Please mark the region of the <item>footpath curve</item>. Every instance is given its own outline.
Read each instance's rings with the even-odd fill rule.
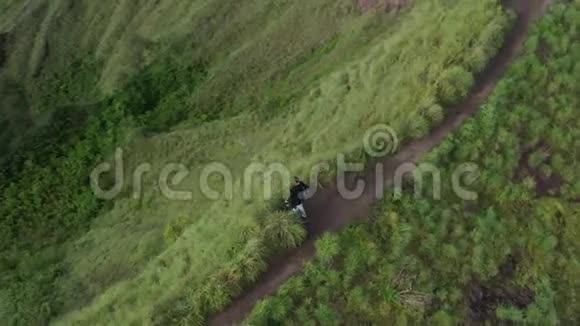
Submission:
[[[310,236],[302,247],[290,251],[274,260],[270,265],[268,271],[263,274],[253,286],[236,299],[222,312],[212,317],[207,324],[219,326],[240,324],[259,300],[275,293],[284,282],[303,269],[305,263],[315,255],[315,241],[322,234],[328,232],[336,232],[350,224],[364,222],[371,212],[376,196],[375,171],[370,171],[361,178],[367,183],[366,190],[361,197],[354,200],[345,199],[339,194],[335,182],[319,192],[305,204],[311,218],[309,228]],[[406,144],[395,156],[379,161],[383,166],[383,188],[392,187],[394,170],[403,163],[418,163],[430,151],[474,114],[491,93],[511,64],[521,52],[531,23],[543,14],[551,0],[503,0],[503,5],[517,14],[516,21],[512,29],[506,36],[505,41],[495,58],[490,61],[487,67],[477,78],[476,83],[467,98],[445,112],[450,112],[445,120],[426,137]],[[345,182],[352,190],[360,176],[347,175]]]

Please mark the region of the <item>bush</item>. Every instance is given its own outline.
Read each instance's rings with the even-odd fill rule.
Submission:
[[[443,72],[438,83],[438,92],[440,100],[444,103],[451,104],[466,96],[474,82],[473,75],[462,67],[460,66],[453,66]]]
[[[262,229],[266,243],[272,243],[282,248],[294,248],[299,246],[305,239],[307,234],[303,224],[291,213],[287,213],[277,212],[262,221],[264,224]]]
[[[438,104],[434,104],[427,109],[425,113],[426,116],[429,120],[432,125],[436,125],[443,121],[444,117],[444,110],[442,106]]]

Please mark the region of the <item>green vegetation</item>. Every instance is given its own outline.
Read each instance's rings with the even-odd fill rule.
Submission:
[[[205,164],[217,161],[227,163],[237,181],[250,162],[284,162],[299,174],[317,162],[329,160],[338,152],[360,153],[362,135],[367,128],[381,122],[395,127],[403,141],[423,135],[444,116],[442,107],[464,96],[487,60],[495,53],[511,20],[495,0],[418,2],[398,13],[370,13],[362,15],[353,1],[299,1],[285,2],[203,0],[162,2],[154,1],[34,1],[27,6],[18,1],[5,2],[7,15],[0,14],[2,31],[8,34],[7,60],[0,72],[0,93],[10,95],[0,102],[7,136],[0,134],[0,147],[8,150],[1,160],[0,187],[0,323],[19,325],[42,324],[197,324],[221,308],[253,282],[266,265],[267,259],[281,249],[298,246],[305,236],[303,227],[258,196],[244,201],[239,183],[233,200],[210,201],[202,195],[197,180]],[[103,160],[110,160],[116,147],[124,147],[125,189],[114,202],[97,201],[89,187],[89,172]],[[192,201],[170,201],[160,195],[157,178],[165,163],[183,162],[192,172],[179,186],[193,191]],[[138,199],[133,198],[132,171],[142,163],[152,164]],[[325,264],[331,264],[340,244],[327,240]],[[331,306],[320,306],[316,315],[331,321]],[[223,187],[222,180],[212,180],[212,186]],[[508,307],[497,314],[511,315]],[[281,180],[274,180],[282,193]]]
[[[433,200],[431,191],[425,190],[423,199],[417,200],[411,191],[404,192],[401,198],[384,202],[369,224],[351,227],[338,235],[327,235],[317,243],[318,253],[315,261],[307,265],[303,273],[287,282],[275,296],[259,303],[245,323],[252,325],[319,325],[381,323],[386,320],[398,325],[446,325],[512,322],[533,325],[571,325],[579,323],[578,298],[580,264],[578,231],[580,227],[580,189],[579,154],[580,118],[574,109],[580,106],[579,37],[580,2],[553,5],[549,15],[534,27],[525,46],[525,54],[518,59],[478,115],[431,153],[426,161],[444,169],[442,180],[449,180],[455,168],[464,162],[477,162],[482,174],[467,187],[480,195],[476,201],[463,201],[452,191],[451,183],[444,183],[443,200]]]
[[[174,109],[170,118],[167,117],[167,107],[175,97],[174,94],[188,91],[187,86],[193,87],[201,81],[205,73],[202,66],[188,67],[180,71],[168,70],[163,64],[156,72],[146,71],[139,75],[120,92],[95,108],[81,110],[76,107],[58,107],[52,111],[51,121],[35,134],[28,143],[21,146],[14,155],[27,160],[23,162],[12,159],[14,165],[5,167],[4,178],[8,186],[4,190],[3,199],[0,209],[2,232],[0,248],[19,247],[17,241],[25,234],[25,243],[39,249],[46,244],[45,240],[55,237],[55,241],[73,232],[70,227],[75,228],[86,223],[78,218],[83,217],[89,221],[97,212],[100,204],[87,187],[85,181],[95,162],[102,158],[101,154],[111,152],[121,133],[129,124],[128,120],[138,120],[131,126],[160,129],[176,122],[184,114]],[[91,110],[96,110],[96,113],[87,118]]]
[[[202,80],[205,73],[202,65],[184,69],[181,74],[173,71],[168,75],[146,71],[111,98],[90,108],[60,107],[52,110],[51,120],[15,152],[11,164],[4,166],[2,194],[3,199],[0,205],[0,215],[2,219],[0,224],[3,271],[17,270],[15,274],[8,274],[5,278],[9,285],[5,289],[10,304],[35,305],[39,297],[51,296],[54,290],[51,278],[58,279],[63,269],[60,250],[48,246],[57,245],[83,231],[103,208],[103,204],[92,193],[86,181],[95,162],[103,159],[103,153],[111,152],[128,127],[159,128],[175,121],[163,119],[165,114],[164,107],[173,94],[185,91],[182,85],[194,86]],[[30,316],[17,316],[25,320],[33,320],[44,317],[36,313]],[[44,314],[49,314],[62,303],[53,302]],[[20,255],[31,252],[36,252],[25,259]],[[36,280],[33,275],[44,275]],[[156,121],[154,125],[148,121]]]

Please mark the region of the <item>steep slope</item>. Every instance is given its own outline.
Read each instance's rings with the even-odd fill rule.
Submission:
[[[271,81],[290,66],[298,64],[349,25],[360,13],[356,6],[348,1],[311,3],[304,1],[293,3],[273,3],[258,1],[244,1],[233,4],[218,0],[178,1],[101,1],[97,2],[62,0],[4,1],[0,29],[1,40],[0,91],[2,97],[18,95],[18,103],[2,100],[2,117],[23,116],[24,118],[3,118],[9,125],[5,129],[19,135],[22,127],[30,128],[45,123],[47,118],[38,114],[53,111],[56,106],[93,103],[102,98],[102,94],[112,94],[146,67],[171,57],[172,65],[179,69],[200,61],[211,68],[212,79],[197,96],[188,100],[190,107],[201,107],[207,115],[217,115],[224,111],[236,114],[250,106],[259,106],[264,104],[252,94],[259,88],[269,87]],[[374,31],[368,30],[350,45],[362,44],[385,28],[375,24]],[[250,93],[245,97],[239,95],[235,106],[232,93],[225,91],[234,88],[241,94]],[[301,89],[294,83],[289,89],[297,93]],[[291,34],[286,32],[287,26],[294,26]],[[341,54],[352,54],[350,46],[348,51]],[[280,17],[274,21],[269,17]]]
[[[375,186],[378,177],[372,165],[364,179],[367,185],[365,193],[355,200],[345,199],[338,191],[336,184],[320,192],[306,204],[311,219],[310,226],[318,236],[326,232],[336,232],[350,224],[358,223],[372,215],[373,201],[380,197],[379,193],[383,193],[391,188],[398,168],[407,163],[419,164],[429,152],[441,143],[473,114],[492,92],[511,63],[521,53],[528,29],[534,18],[542,14],[548,2],[539,0],[520,7],[512,7],[518,15],[517,21],[499,53],[478,78],[478,82],[465,100],[455,106],[449,111],[454,112],[426,137],[408,144],[395,156],[384,161],[381,175],[386,177],[379,191]],[[211,320],[211,325],[229,325],[241,323],[244,318],[260,300],[275,293],[282,284],[294,275],[302,271],[306,263],[316,255],[315,246],[318,237],[311,239],[302,247],[286,254],[284,259],[262,276],[254,287],[239,298],[223,312]],[[276,311],[258,310],[255,314],[262,314],[267,318],[270,313],[277,318]],[[354,181],[348,188],[354,189]],[[278,318],[277,322],[284,321]]]
[[[363,160],[358,139],[373,124],[389,122],[405,142],[423,136],[446,115],[441,104],[453,103],[465,95],[474,81],[473,77],[497,51],[510,20],[495,0],[480,1],[412,2],[394,11],[368,10],[351,1],[236,2],[214,1],[129,2],[13,1],[4,17],[6,61],[1,72],[12,100],[3,102],[16,131],[29,130],[30,136],[19,131],[22,146],[9,146],[8,163],[2,172],[0,214],[2,288],[0,292],[0,319],[9,323],[31,324],[53,322],[65,324],[173,324],[177,322],[202,322],[251,285],[266,266],[266,259],[283,249],[300,245],[305,231],[289,217],[275,213],[261,195],[246,200],[241,183],[245,169],[251,162],[287,162],[291,173],[304,173],[315,163],[331,160],[336,153],[346,151],[350,158]],[[96,199],[88,179],[94,167],[112,156],[122,146],[125,174],[123,191],[111,202]],[[232,172],[234,198],[209,199],[200,189],[199,177],[208,163],[223,162]],[[193,189],[191,201],[169,200],[160,193],[159,174],[168,163],[184,163],[192,173],[179,184],[180,189]],[[147,162],[152,170],[145,175],[142,192],[135,195],[133,172]],[[259,176],[253,192],[262,193],[265,176]],[[273,189],[282,194],[285,180],[276,180]],[[224,188],[223,179],[210,179],[214,189]],[[103,182],[111,184],[116,180],[108,174]]]
[[[376,109],[371,106],[339,106],[343,95],[345,102],[368,96],[394,103],[403,96],[407,98],[418,89],[426,89],[420,78],[425,66],[433,68],[428,84],[433,93],[443,83],[442,72],[455,64],[470,67],[471,58],[456,54],[468,45],[493,53],[508,21],[495,2],[482,3],[477,8],[463,1],[443,6],[426,3],[398,17],[401,22],[393,27],[392,32],[380,35],[354,60],[370,65],[386,65],[386,75],[409,81],[398,86],[400,96],[391,98],[391,93],[373,95],[378,89],[394,87],[390,78],[371,79],[375,71],[369,67],[340,64],[313,83],[322,92],[313,91],[291,102],[287,109],[292,113],[265,119],[260,113],[243,115],[234,119],[211,123],[200,130],[178,130],[170,135],[145,140],[131,147],[131,162],[155,162],[155,169],[147,181],[154,185],[156,176],[165,163],[182,162],[192,168],[192,174],[180,185],[185,189],[199,189],[198,179],[204,164],[216,161],[225,163],[232,170],[237,186],[248,164],[255,161],[267,164],[274,161],[285,162],[293,172],[309,168],[313,162],[329,159],[338,151],[360,145],[353,136],[365,132],[357,125],[348,125],[338,129],[326,128],[327,116],[338,117],[350,107],[352,116],[364,116]],[[276,223],[277,217],[268,217],[268,209],[258,188],[250,201],[243,198],[243,187],[235,187],[233,200],[208,201],[206,197],[196,194],[189,202],[175,202],[159,199],[155,193],[147,194],[139,212],[140,219],[128,219],[128,229],[138,230],[143,226],[158,231],[159,214],[176,218],[182,216],[186,224],[181,237],[145,267],[137,277],[116,284],[84,309],[66,316],[62,322],[119,323],[153,317],[156,323],[172,323],[180,320],[203,321],[207,315],[220,309],[246,286],[250,286],[264,266],[264,259],[272,253],[271,248],[279,244],[287,246],[288,239],[278,239],[268,230],[277,229],[262,223]],[[387,105],[380,112],[393,117],[408,109],[405,119],[418,120],[425,120],[417,134],[428,131],[428,123],[420,110],[425,108],[416,104],[415,98],[396,110]],[[326,54],[316,53],[312,61],[291,70],[286,80],[292,81],[304,72],[319,70],[327,58],[332,52]],[[318,120],[320,138],[306,133],[302,146],[296,146],[297,134],[306,123],[313,127]],[[400,66],[386,63],[395,58],[405,58],[408,53],[421,53],[420,57],[410,58],[405,67],[418,66],[404,74]],[[109,216],[114,221],[127,214],[132,200],[122,200],[123,204],[113,210]],[[438,39],[438,29],[414,33],[427,21],[449,27]],[[104,224],[103,230],[119,241],[119,256],[133,256],[133,251],[121,245],[128,240],[112,234]],[[471,16],[479,25],[471,24],[467,30],[452,24],[464,16]],[[344,85],[340,76],[349,73],[363,81],[368,77],[368,84],[359,84],[356,78]],[[422,49],[433,48],[437,41],[446,44],[436,57]],[[345,143],[342,136],[333,140],[332,135],[339,130],[353,135],[350,143]],[[309,147],[317,140],[327,139],[325,151],[320,153],[319,147]],[[360,123],[365,126],[383,121],[379,115]],[[274,96],[266,113],[283,104]],[[283,183],[276,180],[273,188],[283,192]],[[451,86],[461,89],[459,95],[468,84]],[[222,189],[221,180],[216,180],[216,189]],[[434,61],[424,66],[427,56]],[[308,116],[309,111],[320,114]],[[394,124],[400,131],[404,127]]]
[[[422,161],[440,167],[442,180],[448,179],[463,162],[477,162],[481,173],[468,188],[478,193],[478,199],[464,200],[445,182],[441,198],[434,197],[437,182],[430,183],[417,198],[410,187],[392,201],[389,197],[372,216],[371,223],[352,227],[337,235],[328,235],[318,242],[316,260],[306,266],[304,273],[290,280],[275,296],[259,303],[246,323],[251,325],[284,324],[340,324],[379,323],[387,319],[397,324],[468,325],[493,324],[573,325],[578,323],[579,256],[578,227],[580,223],[578,153],[579,118],[575,111],[579,99],[577,85],[580,50],[577,41],[580,31],[576,23],[580,14],[580,2],[561,2],[553,5],[546,17],[532,28],[523,50],[523,55],[517,59],[477,115],[438,146]]]

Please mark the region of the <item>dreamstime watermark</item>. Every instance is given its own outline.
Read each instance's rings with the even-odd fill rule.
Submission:
[[[307,179],[312,187],[307,196],[312,198],[319,190],[321,173],[336,172],[336,191],[345,199],[354,200],[366,195],[370,194],[378,199],[383,198],[388,189],[392,189],[395,196],[399,196],[408,184],[412,184],[416,198],[427,196],[437,200],[441,199],[444,183],[442,170],[430,163],[420,163],[406,162],[395,164],[400,158],[396,154],[399,148],[399,140],[394,129],[386,125],[376,125],[366,132],[363,141],[363,147],[366,154],[377,161],[371,170],[364,162],[347,162],[347,156],[339,153],[333,163],[335,170],[329,161],[312,165]],[[222,162],[212,162],[202,167],[195,184],[203,196],[210,200],[232,200],[237,195],[246,201],[259,197],[265,200],[271,199],[282,191],[289,189],[292,172],[284,163],[276,162],[267,164],[256,162],[249,164],[237,178],[230,168]],[[153,166],[149,163],[140,164],[131,173],[131,185],[126,184],[124,153],[122,148],[116,148],[113,163],[105,162],[100,164],[90,173],[91,187],[96,197],[103,200],[113,200],[122,194],[128,186],[132,189],[132,198],[139,200],[144,192],[144,177],[153,174]],[[188,201],[193,199],[193,191],[179,189],[192,172],[186,165],[178,163],[170,163],[155,172],[157,176],[155,184],[164,198],[177,201]],[[464,200],[477,200],[478,194],[469,188],[479,177],[479,168],[475,163],[461,163],[451,171],[449,183],[454,194]],[[432,180],[432,189],[427,195],[425,191],[425,180]],[[102,185],[103,176],[109,176],[108,186],[104,189]],[[353,175],[362,176],[353,179]]]
[[[363,145],[367,154],[373,157],[378,158],[384,157],[390,154],[394,154],[398,151],[399,145],[399,139],[395,130],[387,125],[381,124],[374,126],[367,131],[363,139]]]

